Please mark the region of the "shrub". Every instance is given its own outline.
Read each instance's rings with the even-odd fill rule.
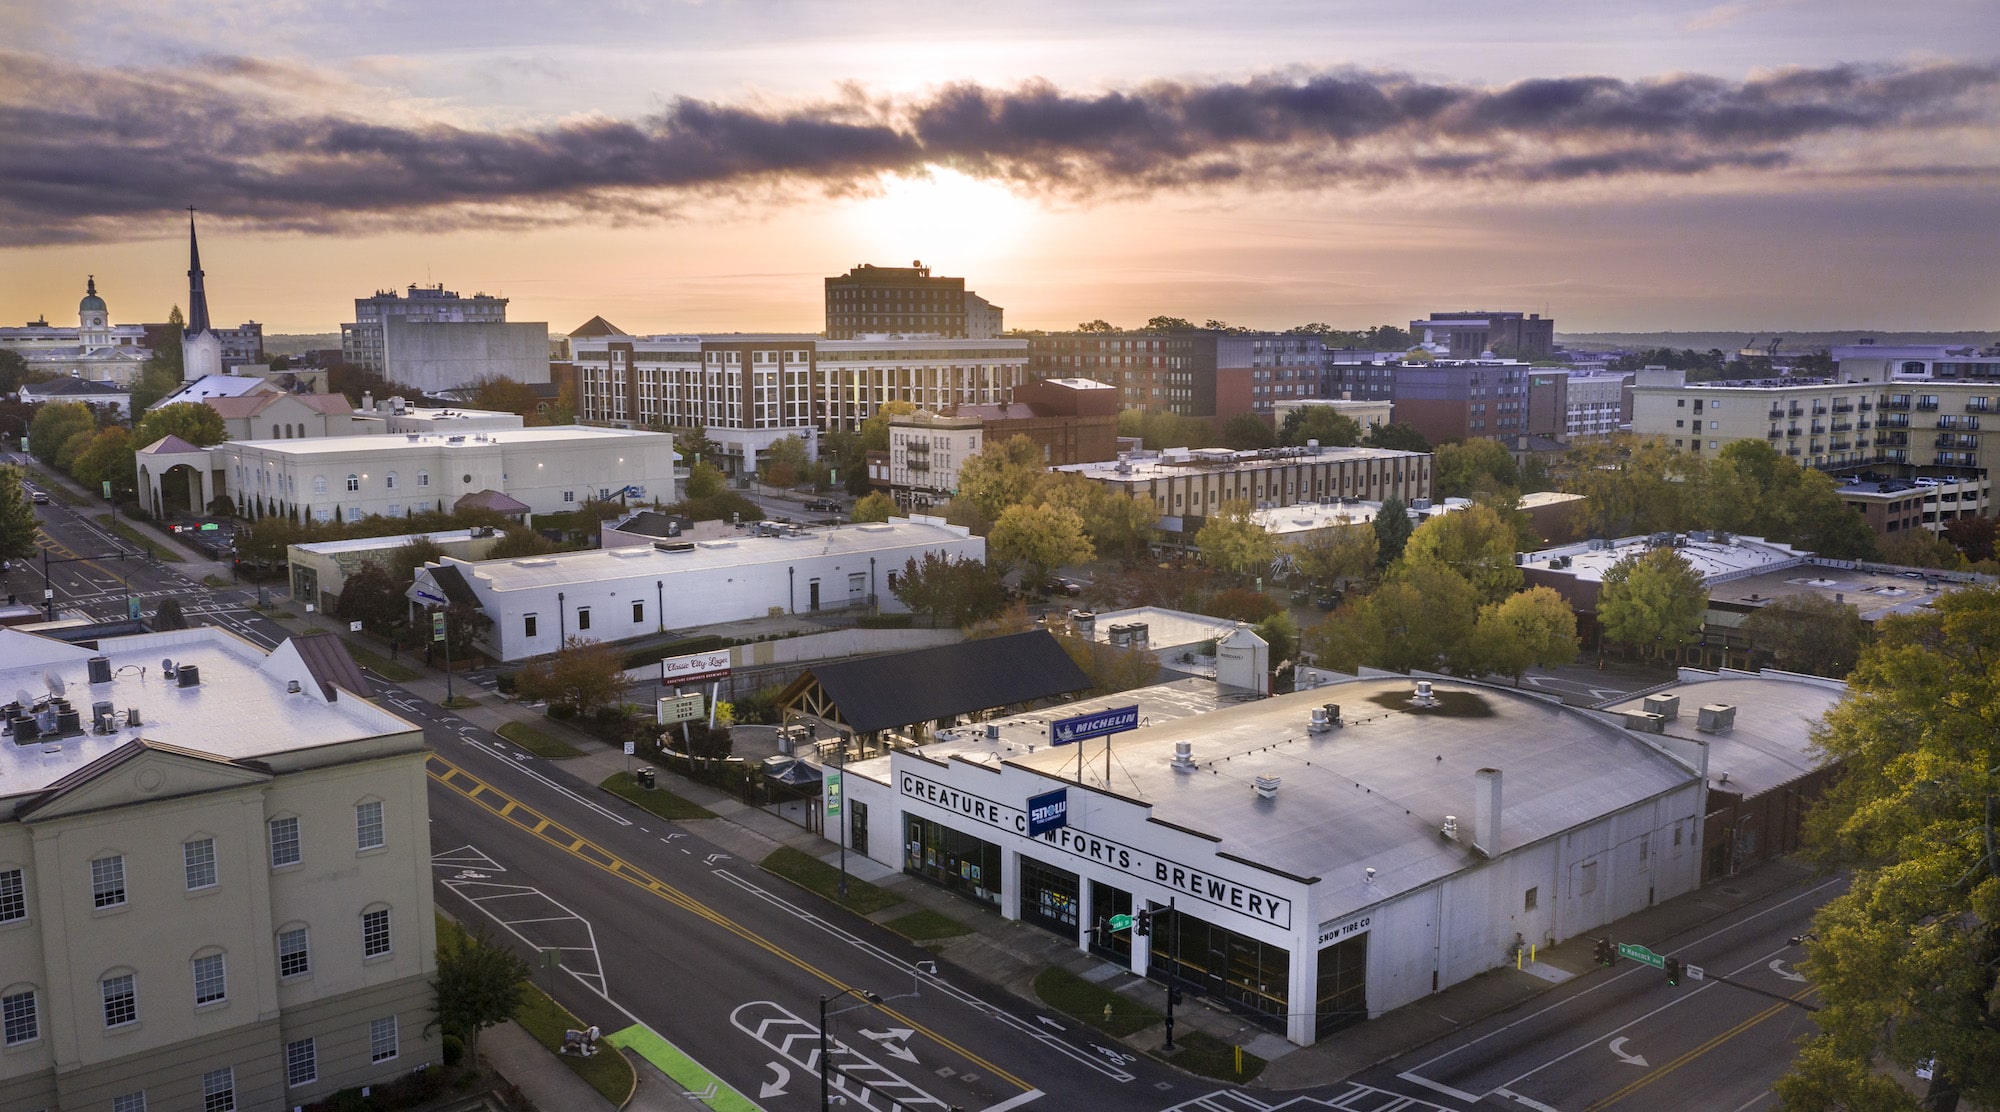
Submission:
[[[457,1066],[463,1059],[465,1048],[463,1040],[457,1035],[446,1033],[442,1039],[442,1057],[444,1065],[451,1067]]]

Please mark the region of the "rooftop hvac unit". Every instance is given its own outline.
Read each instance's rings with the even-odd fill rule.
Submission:
[[[1645,711],[1657,714],[1666,719],[1677,719],[1680,699],[1678,695],[1664,694],[1644,697],[1642,706]]]
[[[1639,732],[1646,732],[1658,734],[1664,733],[1666,718],[1658,713],[1643,711],[1625,711],[1624,722],[1626,728]]]
[[[998,740],[1000,736],[1000,725],[996,722],[990,722],[985,724],[984,732],[985,736],[988,740]]]
[[[100,655],[89,658],[87,662],[88,676],[88,683],[93,684],[112,683],[113,675],[109,658]]]
[[[1701,707],[1698,712],[1697,729],[1703,732],[1714,733],[1725,733],[1733,729],[1736,706],[1728,704],[1708,704]]]
[[[1275,798],[1282,781],[1282,777],[1274,776],[1257,776],[1254,781],[1254,787],[1259,798],[1268,800]]]
[[[200,682],[198,666],[184,663],[177,668],[176,678],[178,686],[184,688],[199,686]]]

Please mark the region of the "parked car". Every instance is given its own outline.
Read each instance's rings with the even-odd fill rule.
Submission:
[[[51,501],[47,492],[37,487],[24,483],[33,504],[47,504]]]
[[[837,500],[829,498],[818,498],[805,501],[804,508],[809,512],[832,513],[842,512],[843,507]]]
[[[1082,585],[1073,580],[1057,576],[1048,578],[1044,585],[1044,591],[1051,595],[1062,595],[1073,597],[1082,594]]]

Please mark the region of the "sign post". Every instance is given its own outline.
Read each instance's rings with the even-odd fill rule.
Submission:
[[[1057,720],[1050,724],[1051,745],[1079,744],[1077,771],[1077,782],[1081,785],[1083,777],[1083,752],[1080,743],[1089,739],[1135,729],[1139,722],[1139,707],[1133,706],[1113,708]],[[1110,784],[1110,742],[1106,741],[1106,785]]]

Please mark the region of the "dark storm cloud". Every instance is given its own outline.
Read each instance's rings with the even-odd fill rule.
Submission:
[[[249,58],[210,58],[184,71],[106,71],[0,52],[0,243],[24,244],[122,236],[188,203],[261,226],[320,232],[360,227],[485,225],[657,218],[691,196],[806,185],[839,192],[878,174],[935,164],[1073,197],[1237,185],[1289,188],[1373,187],[1416,178],[1485,188],[1642,175],[1679,177],[1812,166],[1808,145],[1829,138],[1994,123],[2000,66],[1979,64],[1801,69],[1735,82],[1694,74],[1633,81],[1595,75],[1529,80],[1499,87],[1435,83],[1393,73],[1342,71],[1208,83],[1158,82],[1113,92],[1075,93],[1041,81],[1006,89],[959,83],[904,101],[839,100],[784,108],[755,108],[680,98],[650,117],[490,129],[369,119],[351,87]],[[311,102],[344,104],[340,111],[298,107]]]

